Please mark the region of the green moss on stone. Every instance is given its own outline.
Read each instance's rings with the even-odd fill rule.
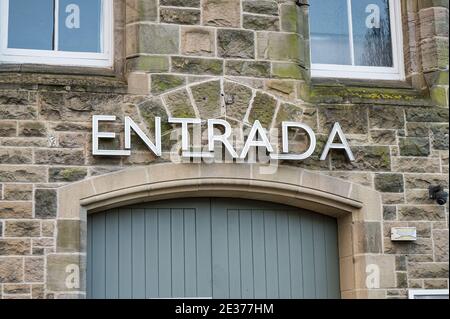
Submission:
[[[151,92],[154,94],[160,94],[164,92],[181,86],[185,84],[185,78],[181,76],[164,74],[155,74],[151,76]]]
[[[169,58],[164,56],[139,56],[139,57],[127,60],[127,72],[138,71],[144,71],[153,73],[160,72],[165,72],[169,71]]]
[[[192,105],[191,104],[189,96],[187,91],[185,89],[168,94],[165,99],[172,116],[179,118],[191,118],[195,117],[195,113]]]
[[[260,123],[267,128],[269,128],[273,118],[277,103],[275,99],[269,95],[262,93],[258,92],[255,97],[252,106],[251,112],[248,120],[252,123],[259,119]]]

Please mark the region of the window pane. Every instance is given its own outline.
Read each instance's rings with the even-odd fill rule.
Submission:
[[[355,64],[359,66],[374,66],[393,67],[391,34],[389,10],[389,0],[353,0],[352,5],[353,28],[354,40]]]
[[[312,63],[321,64],[330,64],[351,65],[350,45],[347,8],[347,0],[315,0],[310,2],[311,43],[312,53]]]
[[[23,49],[49,50],[53,50],[53,37],[54,13],[53,0],[10,0],[9,5],[8,36],[8,48]]]
[[[101,52],[101,16],[102,12],[101,0],[60,0],[59,15],[59,51],[85,52]]]

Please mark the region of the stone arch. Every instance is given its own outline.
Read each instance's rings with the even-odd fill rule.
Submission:
[[[373,190],[343,180],[302,169],[284,166],[276,167],[276,173],[267,174],[267,166],[256,164],[184,164],[162,163],[149,166],[129,169],[89,179],[63,187],[58,190],[58,231],[56,252],[48,256],[49,269],[47,281],[50,290],[68,289],[57,284],[65,280],[57,276],[66,276],[65,271],[54,269],[72,263],[78,264],[81,270],[81,286],[72,290],[82,297],[85,293],[86,233],[87,214],[123,205],[167,199],[194,197],[230,197],[269,201],[306,209],[335,217],[338,221],[341,292],[343,298],[365,298],[376,297],[391,285],[395,262],[393,256],[383,256],[373,248],[382,246],[381,226],[382,210],[380,194]],[[371,290],[366,288],[366,265],[378,265],[381,272],[380,285]],[[79,225],[79,233],[67,231],[74,228],[74,222]]]

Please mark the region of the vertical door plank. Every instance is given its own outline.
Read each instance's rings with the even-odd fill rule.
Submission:
[[[185,271],[184,269],[185,287],[184,296],[188,298],[197,296],[197,275],[196,244],[196,209],[184,209],[184,259]]]
[[[185,269],[184,246],[184,218],[183,209],[171,209],[171,229],[172,257],[172,297],[175,298],[185,297],[184,292],[184,283],[185,279],[184,277]]]
[[[216,202],[212,202],[211,215],[211,223],[212,227],[211,231],[212,235],[212,266],[213,288],[213,298],[229,298],[229,284],[228,261],[228,240],[227,236],[228,230],[227,231],[228,226],[227,215],[223,206],[223,203]]]
[[[310,299],[311,298],[316,298],[315,277],[314,251],[313,232],[313,220],[312,215],[308,214],[304,214],[302,217],[301,231],[302,247],[302,256],[303,266],[302,270],[303,274],[303,292],[304,298]]]
[[[137,209],[133,209],[132,212],[132,273],[133,299],[145,299],[146,295],[145,288],[146,279],[145,278],[145,246],[146,242],[145,233],[145,210],[141,208]]]
[[[105,233],[105,217],[106,213],[99,213],[94,215],[93,222],[93,227],[95,231],[92,235],[93,245],[93,251],[94,251],[92,263],[93,263],[93,271],[92,275],[93,283],[93,294],[96,298],[103,299],[106,297],[105,290],[106,286],[105,275]]]
[[[279,298],[279,284],[278,279],[279,275],[278,270],[277,231],[277,213],[274,211],[264,211],[264,233],[265,257],[266,279],[266,298]],[[258,277],[262,281],[264,277]]]
[[[146,277],[145,275],[146,283],[146,298],[156,298],[159,296],[158,285],[158,220],[158,216],[157,209],[145,209],[145,225],[146,245],[145,249]]]
[[[325,226],[326,259],[327,283],[327,298],[334,299],[340,299],[340,289],[339,266],[339,261],[338,244],[337,240],[338,236],[337,231],[337,225],[335,220],[330,218],[326,218],[324,226]]]
[[[292,211],[289,215],[289,244],[290,262],[291,288],[292,298],[297,299],[303,298],[303,287],[302,258],[301,235],[301,214]]]
[[[158,250],[159,256],[158,260],[159,278],[159,298],[172,298],[172,261],[171,259],[172,255],[171,250],[172,246],[171,241],[171,214],[170,209],[158,209]]]
[[[117,209],[109,211],[106,215],[106,250],[105,254],[106,260],[106,267],[105,271],[106,281],[106,299],[119,299],[119,214]]]
[[[132,236],[131,238],[132,231],[131,208],[123,208],[119,210],[119,298],[123,299],[127,299],[132,298],[132,289],[133,291],[132,282]]]
[[[93,272],[92,266],[93,262],[92,261],[93,249],[92,244],[92,240],[93,226],[92,228],[93,220],[93,216],[94,215],[90,214],[87,219],[87,296],[88,300],[93,298],[92,291],[92,285],[93,281],[92,270]]]
[[[205,199],[200,201],[196,214],[196,222],[197,254],[197,297],[209,298],[213,296],[212,285],[212,275],[211,232],[211,220],[210,199]]]
[[[327,285],[326,260],[325,240],[323,216],[317,215],[314,220],[313,227],[314,251],[314,262],[316,274],[316,297],[321,299],[327,297]]]
[[[278,265],[279,297],[285,299],[291,298],[291,283],[290,266],[289,237],[289,228],[288,211],[278,211],[276,216],[277,220],[277,237]]]
[[[228,216],[228,249],[229,263],[228,261],[229,268],[229,282],[230,298],[237,299],[242,298],[241,285],[241,274],[240,267],[241,263],[240,256],[240,249],[239,226],[239,210],[228,210],[227,214]]]
[[[263,211],[259,210],[252,210],[251,216],[252,218],[252,239],[253,257],[254,295],[256,299],[267,298],[266,287],[266,265],[265,254],[264,231],[264,216]]]
[[[252,219],[251,210],[239,210],[239,229],[240,227],[239,236],[240,240],[241,278],[242,294],[242,298],[254,298],[254,288],[253,261],[253,256],[252,233]]]

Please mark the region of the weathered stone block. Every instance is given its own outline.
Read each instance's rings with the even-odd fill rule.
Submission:
[[[58,142],[58,146],[62,148],[84,148],[86,143],[86,134],[84,133],[60,133],[59,136]]]
[[[274,15],[274,16],[278,15],[278,6],[276,1],[270,0],[244,0],[242,1],[243,11],[246,12],[268,15]]]
[[[32,218],[32,203],[30,202],[0,202],[0,219],[13,219],[28,218]]]
[[[167,8],[160,8],[160,21],[163,23],[168,23],[184,25],[191,25],[200,24],[200,10],[194,9],[189,9]]]
[[[357,106],[347,106],[343,105],[341,106],[337,106],[323,107],[319,108],[319,132],[329,134],[329,133],[336,122],[339,122],[345,134],[368,134],[368,127],[367,110],[365,107]]]
[[[408,242],[404,243],[398,242],[392,242],[390,238],[385,238],[384,243],[384,253],[389,254],[432,254],[432,243],[430,239],[426,238],[419,238],[414,242]]]
[[[17,255],[17,256],[22,255],[29,255],[31,252],[31,244],[29,239],[0,239],[0,256]]]
[[[440,162],[439,158],[418,158],[396,157],[392,157],[392,170],[398,172],[424,173],[440,173],[441,171],[440,166]]]
[[[40,221],[38,220],[27,220],[11,221],[5,220],[5,237],[39,237],[41,232]]]
[[[195,112],[192,105],[187,91],[184,89],[169,94],[165,96],[165,100],[170,112],[173,117],[180,118],[195,118]]]
[[[420,206],[400,206],[398,214],[399,220],[408,221],[438,221],[445,220],[445,208],[440,206],[422,205]]]
[[[405,124],[404,116],[404,112],[402,108],[390,106],[374,106],[369,109],[369,116],[371,128],[382,129],[403,129]]]
[[[293,100],[295,95],[295,86],[293,81],[279,80],[274,79],[272,80],[268,80],[265,82],[266,88],[269,92],[288,100]]]
[[[202,2],[203,8],[203,24],[207,25],[227,27],[240,27],[241,11],[241,5],[240,0],[205,0]]]
[[[30,258],[25,258],[24,267],[24,280],[27,282],[32,282],[34,283],[39,282],[43,282],[44,280],[44,273],[45,261],[43,257],[28,257]]]
[[[422,123],[408,122],[406,128],[407,126],[407,136],[412,137],[429,137],[430,127],[429,123]]]
[[[185,85],[185,81],[186,83],[185,77],[175,75],[165,74],[155,74],[151,76],[151,92],[156,95],[160,94],[173,89]]]
[[[35,216],[38,218],[47,219],[51,218],[55,218],[57,214],[57,195],[56,190],[50,189],[35,189],[35,198],[34,202],[35,208]]]
[[[47,277],[47,289],[50,291],[63,291],[67,292],[72,291],[81,291],[85,290],[84,281],[85,283],[85,278],[83,275],[86,271],[80,267],[85,263],[83,256],[72,254],[52,254],[47,257],[46,279]],[[75,280],[77,276],[73,276],[73,280],[70,280],[69,276],[73,273],[74,270],[80,273],[79,282]],[[69,281],[70,285],[66,285]]]
[[[447,175],[435,174],[405,174],[405,182],[406,188],[411,189],[424,189],[428,190],[429,185],[441,185],[447,188],[449,184]]]
[[[39,149],[35,151],[35,164],[42,164],[63,165],[67,164],[76,165],[84,165],[84,150],[56,149]]]
[[[382,253],[382,235],[381,226],[379,222],[355,222],[353,225],[354,231],[361,240],[356,242],[355,249],[356,249],[355,254],[363,253]]]
[[[200,7],[200,4],[201,0],[160,0],[160,5],[163,6],[171,6],[190,7]]]
[[[415,138],[410,137],[412,138],[403,138],[399,139],[400,153],[401,156],[428,156],[430,153],[430,146],[429,139],[425,138]]]
[[[399,174],[376,174],[374,180],[376,189],[381,192],[394,193],[402,193],[404,190],[403,175]]]
[[[0,283],[15,283],[23,281],[23,262],[22,258],[17,258],[0,258]]]
[[[28,184],[5,184],[4,189],[4,199],[10,201],[27,201],[32,199],[32,185]]]
[[[373,171],[380,171],[382,172],[391,170],[390,152],[389,147],[381,146],[353,146],[351,148],[355,158],[355,162],[350,162],[344,152],[333,150],[330,152],[331,156],[333,170],[350,170]]]
[[[221,86],[219,81],[211,81],[213,82],[208,82],[197,85],[191,87],[192,94],[199,112],[201,119],[211,119],[220,117],[222,109],[221,100]]]
[[[134,72],[129,74],[128,73],[127,81],[128,87],[127,85],[128,92],[129,94],[144,95],[148,95],[150,91],[150,78],[148,74],[139,72]]]
[[[257,57],[260,59],[272,60],[281,61],[291,61],[303,64],[302,58],[300,52],[302,52],[301,45],[299,38],[297,34],[280,33],[272,32],[273,33],[265,32],[257,32]]]
[[[297,9],[297,5],[295,4],[282,4],[280,7],[281,17],[281,21],[282,31],[289,32],[296,32],[300,31],[304,32],[306,30],[299,29],[299,23],[298,19],[301,19],[300,15]]]
[[[220,57],[227,58],[242,58],[253,59],[255,55],[254,42],[254,32],[242,30],[222,29],[217,30],[217,37],[218,53]]]
[[[11,137],[16,136],[17,132],[16,127],[17,127],[17,123],[14,121],[0,121],[0,137]]]
[[[396,220],[397,216],[397,211],[396,206],[383,206],[383,220],[387,221],[390,220]]]
[[[157,6],[158,8],[157,0],[126,0],[126,24],[131,23],[139,21],[157,21]]]
[[[434,251],[435,261],[440,262],[448,262],[449,260],[449,233],[448,229],[444,229],[440,230],[433,230],[432,234],[433,238],[433,247]]]
[[[215,52],[215,34],[214,29],[210,28],[196,27],[183,27],[181,33],[181,50],[182,54],[186,55],[209,56],[214,56]]]
[[[43,220],[42,223],[41,228],[42,226],[42,236],[45,237],[53,237],[55,232],[55,226],[54,221],[48,220]]]
[[[19,136],[32,137],[46,137],[47,135],[47,131],[46,124],[43,122],[19,122],[19,126],[18,133],[19,131]]]
[[[448,262],[446,263],[410,263],[408,269],[410,278],[448,278],[449,270],[449,266]]]
[[[238,120],[239,121],[243,121],[245,115],[250,103],[252,95],[252,90],[246,86],[237,83],[226,81],[224,84],[224,92],[225,96],[226,112],[227,116]]]
[[[278,17],[261,16],[259,15],[244,14],[243,17],[243,27],[246,29],[258,30],[271,31],[279,31],[280,28],[279,19]]]
[[[179,27],[174,25],[158,25],[141,24],[137,25],[131,25],[126,27],[127,40],[126,55],[133,55],[141,53],[160,54],[177,54],[179,49]]]
[[[169,57],[165,56],[140,56],[128,59],[127,58],[126,66],[127,72],[142,71],[148,72],[152,73],[165,72],[169,71],[170,65],[169,61]]]
[[[438,122],[447,123],[449,119],[449,112],[448,108],[412,108],[406,110],[406,120],[412,122]]]
[[[5,164],[31,164],[32,162],[32,151],[31,149],[11,148],[1,148],[0,151],[0,163]]]
[[[431,127],[432,137],[432,145],[434,149],[439,150],[448,150],[449,148],[449,125],[447,124],[445,125],[435,125]]]
[[[252,61],[230,60],[225,61],[225,72],[227,75],[240,76],[261,77],[265,78],[270,77],[270,63],[261,61]]]
[[[49,182],[73,182],[78,181],[84,179],[87,175],[87,169],[83,168],[71,167],[50,167],[49,170]]]
[[[397,143],[396,132],[392,130],[371,130],[370,132],[370,136],[372,140],[375,144],[382,145],[396,145]]]
[[[56,245],[57,252],[66,253],[73,252],[77,252],[81,251],[80,243],[81,234],[80,221],[76,220],[58,220],[57,223],[57,247]]]
[[[4,284],[3,286],[3,290],[5,294],[29,294],[30,292],[30,288],[31,288],[29,284]]]
[[[257,120],[259,120],[265,129],[269,129],[273,119],[277,104],[277,102],[272,96],[259,92],[258,92],[254,98],[249,117],[249,122],[252,123]]]
[[[273,62],[272,65],[272,76],[276,78],[295,79],[304,79],[304,74],[303,76],[304,71],[298,64],[294,63],[287,63]]]
[[[179,73],[198,74],[215,75],[219,75],[223,74],[223,61],[218,59],[208,59],[196,58],[176,57],[172,57],[172,71]]]

